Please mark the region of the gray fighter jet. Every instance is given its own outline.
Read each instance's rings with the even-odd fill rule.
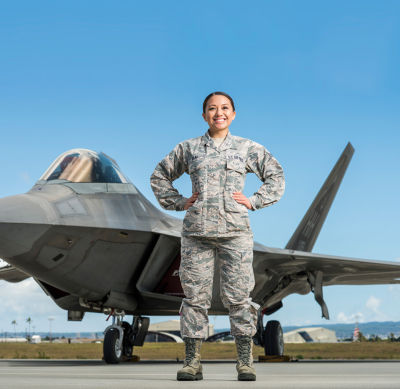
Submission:
[[[142,315],[174,315],[178,313],[183,295],[179,280],[181,220],[167,215],[151,204],[123,174],[115,161],[103,153],[98,153],[84,149],[74,149],[59,156],[28,193],[0,199],[0,255],[9,265],[0,269],[0,279],[16,283],[31,276],[58,306],[68,311],[68,320],[81,321],[85,312],[101,312],[112,316],[113,324],[105,329],[104,360],[110,364],[131,357],[133,346],[142,346],[150,320]],[[316,254],[311,252],[354,151],[352,145],[348,144],[293,235],[284,249],[271,248],[255,242],[254,249],[254,267],[256,283],[251,298],[260,305],[258,332],[254,340],[264,346],[267,355],[283,355],[283,339],[281,325],[276,321],[269,321],[263,329],[263,315],[270,315],[282,307],[282,300],[291,293],[305,294],[313,292],[325,318],[329,318],[328,310],[323,298],[322,286],[400,283],[400,263],[362,260]],[[219,297],[219,274],[215,278],[212,305],[209,313],[213,315],[227,315]],[[133,315],[132,324],[122,320],[125,315]]]

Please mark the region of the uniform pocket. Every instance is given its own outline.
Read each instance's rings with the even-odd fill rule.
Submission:
[[[224,206],[225,214],[226,230],[227,232],[238,231],[247,231],[249,228],[248,210],[245,206],[236,202],[232,197],[232,193],[224,192]]]
[[[245,179],[246,169],[244,160],[241,157],[235,158],[237,156],[228,156],[226,164],[226,177],[225,190],[229,190],[233,193],[234,192],[241,192],[243,189]]]
[[[224,195],[224,208],[226,212],[232,212],[236,213],[243,212],[246,208],[245,206],[238,203],[234,200],[231,193],[225,192]]]
[[[244,161],[237,159],[228,159],[227,162],[227,169],[240,174],[245,174],[246,170]]]
[[[203,210],[203,202],[198,200],[186,211],[186,213],[183,222],[183,231],[190,232],[200,232],[202,231],[203,223],[203,216],[202,218]]]

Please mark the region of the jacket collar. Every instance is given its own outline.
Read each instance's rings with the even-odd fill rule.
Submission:
[[[236,143],[233,137],[229,131],[225,139],[218,149],[216,147],[213,140],[209,134],[208,130],[202,137],[201,144],[215,149],[218,151],[223,151],[229,149],[236,149]]]

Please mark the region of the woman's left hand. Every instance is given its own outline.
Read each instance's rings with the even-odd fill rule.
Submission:
[[[233,195],[232,194],[234,200],[240,204],[245,205],[247,209],[251,210],[252,208],[252,206],[249,200],[243,193],[239,192],[234,192]]]

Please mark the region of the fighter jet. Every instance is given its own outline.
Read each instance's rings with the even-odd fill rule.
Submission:
[[[56,159],[28,193],[0,199],[0,256],[9,264],[0,269],[0,279],[16,283],[31,276],[58,306],[68,311],[68,320],[79,321],[83,319],[85,312],[98,312],[110,315],[114,321],[105,329],[104,358],[107,363],[117,363],[132,356],[133,347],[143,345],[150,319],[143,315],[176,315],[180,307],[183,293],[179,280],[181,220],[166,214],[150,203],[122,172],[116,162],[106,154],[84,149],[74,149],[64,153]],[[292,293],[303,294],[313,292],[325,318],[329,318],[328,309],[323,298],[323,286],[339,285],[387,284],[400,282],[400,263],[364,260],[317,254],[311,252],[354,152],[353,146],[349,143],[342,154],[284,249],[271,248],[258,243],[254,244],[254,268],[256,284],[251,296],[260,306],[257,335],[254,340],[264,347],[266,355],[283,355],[283,338],[281,324],[273,319],[263,326],[263,316],[272,314],[282,307],[284,298]],[[216,273],[213,289],[212,305],[209,311],[210,315],[226,315],[227,311],[221,303],[219,293],[219,277]],[[132,324],[122,319],[127,315],[133,315]]]

